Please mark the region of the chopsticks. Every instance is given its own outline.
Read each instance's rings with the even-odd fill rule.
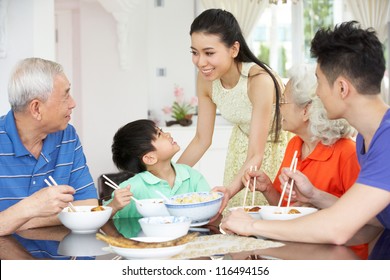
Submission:
[[[115,190],[120,189],[120,187],[118,185],[105,175],[102,176],[108,181],[105,181],[104,183],[109,186]],[[132,199],[141,206],[142,206],[142,203],[137,199],[132,196],[131,195],[131,199]]]
[[[291,185],[288,198],[287,207],[291,206],[290,205],[290,203],[293,187],[294,183],[294,179],[292,179],[291,183],[290,187]],[[296,168],[298,159],[296,157],[294,161],[294,166],[293,170],[294,174],[296,172]]]
[[[58,186],[58,185],[52,176],[47,177],[50,179],[51,183],[46,179],[44,179],[44,182],[49,186]],[[77,211],[71,202],[68,203],[70,209],[72,212],[76,212]]]
[[[243,207],[242,205],[243,209],[245,206],[248,192],[250,183],[250,178],[247,182],[246,186],[245,193],[243,201]],[[253,186],[252,201],[252,206],[254,206],[255,198],[255,189],[256,181],[256,177],[254,177],[253,182]],[[250,173],[253,169],[255,171],[257,170],[257,166],[250,166]]]
[[[285,194],[285,193],[289,180],[287,180],[284,185],[283,188],[278,205],[278,209],[281,205],[282,201]],[[293,158],[290,165],[290,168],[291,172],[294,168],[294,165],[296,169],[296,165],[295,161],[297,161],[297,155],[298,151],[296,150],[294,153]],[[295,173],[295,170],[294,171]]]
[[[255,200],[255,193],[256,187],[255,189],[256,185],[256,177],[254,177],[253,184],[252,200],[252,206],[254,206]],[[254,166],[254,170],[256,173],[257,169],[257,166]]]

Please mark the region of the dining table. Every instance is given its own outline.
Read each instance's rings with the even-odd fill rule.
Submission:
[[[266,239],[259,236],[252,236],[248,237],[226,234],[219,227],[221,216],[212,222],[203,226],[190,228],[189,232],[197,232],[197,241],[189,243],[184,251],[171,258],[187,260],[313,260],[390,260],[390,231],[382,228],[366,225],[360,230],[344,245],[300,243]],[[110,248],[108,244],[96,238],[96,233],[80,234],[73,233],[61,224],[56,226],[37,228],[20,231],[10,235],[0,237],[0,260],[7,260],[111,260],[119,260],[125,258],[114,253]],[[120,219],[111,219],[97,231],[110,236],[132,238],[144,236],[137,218],[122,218]]]

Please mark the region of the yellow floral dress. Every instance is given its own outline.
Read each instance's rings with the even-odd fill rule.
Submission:
[[[225,89],[219,80],[213,81],[212,97],[213,101],[217,106],[223,118],[224,118],[234,125],[230,137],[224,172],[224,186],[229,186],[240,169],[246,160],[248,148],[250,126],[252,111],[252,105],[247,93],[248,75],[250,68],[256,63],[243,63],[241,72],[242,74],[236,86],[231,89]],[[286,145],[289,137],[287,132],[282,131],[278,143],[271,142],[271,132],[268,137],[261,168],[273,181],[282,161]],[[227,208],[238,206],[242,207],[245,189],[243,189],[230,200]],[[256,196],[255,205],[264,205],[268,204],[265,198],[260,192],[256,192]],[[251,205],[252,198],[251,191],[247,198],[246,205]]]

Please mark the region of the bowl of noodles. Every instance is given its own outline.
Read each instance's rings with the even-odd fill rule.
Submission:
[[[58,217],[62,224],[69,229],[74,233],[83,234],[95,233],[109,220],[112,212],[112,208],[107,206],[87,206],[74,206],[76,212],[71,211],[69,207],[64,208],[58,215]]]
[[[192,221],[191,226],[199,226],[207,224],[210,220],[213,217],[217,214],[222,202],[223,193],[219,192],[191,192],[193,193],[182,194],[171,197],[169,201],[164,202],[167,209],[171,216],[183,216],[191,218]]]
[[[261,206],[261,208],[259,212],[261,219],[266,220],[289,220],[304,216],[318,211],[318,209],[313,207],[298,207],[292,206],[288,207],[268,206],[270,205],[266,206]]]

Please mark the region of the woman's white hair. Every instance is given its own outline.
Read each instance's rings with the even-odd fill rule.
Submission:
[[[63,69],[61,65],[55,62],[38,58],[28,58],[19,62],[16,66],[9,80],[8,91],[9,100],[11,107],[14,112],[19,112],[23,111],[28,103],[34,99],[38,99],[44,102],[48,99],[53,90],[55,76],[63,74]]]
[[[291,92],[293,101],[297,106],[302,107],[306,106],[310,103],[308,112],[309,116],[309,128],[312,134],[312,140],[315,141],[320,140],[325,145],[331,145],[341,138],[345,138],[352,137],[355,133],[355,129],[349,125],[349,123],[344,119],[338,119],[332,120],[328,119],[326,111],[321,101],[316,94],[317,80],[315,74],[315,65],[311,64],[300,64],[290,69],[289,73],[291,88]]]

